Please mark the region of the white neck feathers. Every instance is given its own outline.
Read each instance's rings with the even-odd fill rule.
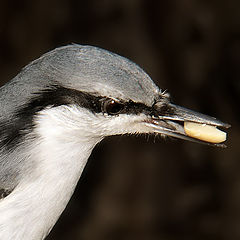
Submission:
[[[102,138],[95,138],[81,137],[81,129],[75,129],[69,128],[63,124],[65,121],[59,120],[59,116],[53,117],[53,114],[46,114],[41,116],[37,121],[37,126],[33,133],[38,137],[28,146],[29,150],[25,157],[25,161],[33,164],[29,164],[35,168],[29,167],[27,171],[18,185],[10,195],[0,201],[0,239],[9,240],[20,240],[24,239],[33,240],[44,239],[51,229],[59,217],[66,206],[74,190],[93,148]]]

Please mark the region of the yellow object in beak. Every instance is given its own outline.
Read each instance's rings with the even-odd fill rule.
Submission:
[[[205,124],[201,124],[192,122],[185,121],[187,122],[184,122],[184,130],[186,134],[190,137],[201,140],[206,142],[215,143],[221,143],[225,141],[226,139],[227,134],[224,132],[218,129],[217,128],[217,127]]]

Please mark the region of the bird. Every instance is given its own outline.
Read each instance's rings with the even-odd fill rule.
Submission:
[[[228,128],[230,125],[214,118],[179,106],[172,103],[168,92],[161,90],[141,67],[124,57],[101,48],[87,45],[70,44],[65,46],[59,47],[46,53],[23,68],[19,74],[0,88],[0,239],[9,240],[37,240],[44,239],[49,233],[64,210],[72,195],[88,159],[94,147],[106,137],[114,135],[135,134],[153,134],[174,137],[202,143],[206,142],[187,135],[184,130],[183,123],[187,121],[210,125],[215,127]],[[222,146],[224,144],[207,143],[211,145]]]

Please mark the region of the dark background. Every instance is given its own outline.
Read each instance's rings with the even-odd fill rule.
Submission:
[[[0,5],[0,80],[2,84],[16,75],[22,67],[42,54],[56,47],[71,43],[95,45],[112,51],[129,58],[144,68],[156,83],[163,89],[168,89],[175,103],[216,117],[231,124],[226,150],[185,142],[180,140],[140,137],[111,137],[105,140],[95,148],[76,190],[64,213],[47,239],[52,240],[74,239],[87,240],[203,240],[240,240],[240,234],[240,123],[239,105],[240,95],[240,0],[172,0],[168,1],[156,0],[91,0],[79,1],[75,0],[7,1],[1,0]]]

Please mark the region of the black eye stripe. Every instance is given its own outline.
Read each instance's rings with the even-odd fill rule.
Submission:
[[[141,103],[137,103],[130,101],[128,102],[126,102],[126,113],[132,114],[136,114],[143,113],[151,115],[152,111],[153,113],[153,108],[151,107],[149,107]]]
[[[70,105],[74,104],[85,108],[94,113],[104,113],[103,108],[103,104],[107,101],[111,101],[112,99],[104,97],[98,97],[85,92],[83,92],[59,86],[58,85],[49,87],[44,90],[34,94],[31,100],[15,113],[11,119],[7,119],[4,121],[0,122],[0,133],[1,131],[0,147],[3,147],[7,149],[11,149],[22,142],[22,138],[27,134],[33,130],[34,126],[33,118],[36,114],[41,111],[48,107],[55,107],[63,105]],[[153,115],[153,108],[145,105],[141,103],[136,103],[132,101],[118,101],[123,107],[119,113],[115,113],[115,115],[120,114],[138,114],[143,113]]]
[[[121,114],[125,114],[127,113],[131,114],[148,113],[152,112],[152,107],[149,107],[141,103],[136,103],[132,101],[116,101],[110,98],[102,97],[100,96],[98,97],[88,93],[66,88],[57,86],[55,86],[36,94],[36,97],[31,100],[31,102],[20,112],[25,113],[29,112],[33,114],[42,110],[47,107],[55,107],[63,105],[67,105],[76,104],[89,110],[96,113],[104,112],[104,104],[109,102],[114,101],[120,105],[118,107],[122,106],[123,110],[118,112]]]
[[[27,103],[12,116],[11,119],[6,119],[0,122],[0,130],[1,134],[0,139],[0,148],[4,148],[4,149],[9,151],[22,143],[23,138],[29,133],[33,131],[34,127],[34,116],[39,112],[43,110],[48,107],[55,107],[63,105],[77,105],[87,109],[94,113],[106,113],[110,115],[131,114],[137,115],[143,113],[147,115],[154,116],[159,116],[162,112],[163,116],[166,108],[162,107],[161,109],[155,107],[155,103],[150,107],[142,103],[137,103],[130,100],[128,101],[117,101],[119,105],[105,112],[103,106],[107,101],[112,101],[113,99],[101,96],[97,96],[84,92],[79,91],[72,89],[67,88],[57,85],[53,85],[55,86],[50,86],[43,90],[39,92],[35,93],[28,103]]]

